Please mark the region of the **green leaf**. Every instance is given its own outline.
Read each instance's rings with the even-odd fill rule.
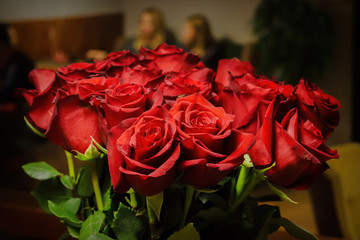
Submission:
[[[222,187],[221,185],[217,185],[212,188],[195,188],[195,190],[199,193],[214,193],[221,189]]]
[[[74,183],[71,178],[67,175],[64,175],[60,177],[60,180],[63,185],[70,190],[73,190],[74,186]]]
[[[91,177],[91,172],[90,165],[88,164],[86,164],[82,166],[79,172],[77,183],[77,189],[79,196],[84,197],[91,197],[93,194],[93,189]]]
[[[161,193],[152,196],[148,196],[146,197],[147,201],[150,206],[154,211],[158,220],[160,221],[160,216],[163,203],[164,195],[164,193],[163,192],[159,192]]]
[[[251,238],[254,239],[267,239],[263,237],[267,236],[270,233],[277,230],[277,228],[275,228],[270,224],[270,220],[275,217],[275,218],[280,217],[280,211],[278,206],[275,206],[264,204],[256,206],[252,209],[255,226],[254,224],[254,234],[256,235]]]
[[[104,234],[100,233],[95,233],[97,234],[92,235],[88,238],[86,239],[89,240],[113,240],[113,238],[111,238]]]
[[[298,239],[309,240],[318,240],[318,238],[306,230],[295,224],[289,220],[285,218],[275,218],[271,219],[270,223],[273,224],[280,226],[283,226],[287,232],[293,236]]]
[[[141,239],[145,232],[144,232],[146,224],[143,216],[136,216],[136,213],[132,210],[121,203],[120,204],[118,209],[114,214],[114,219],[112,224],[112,228],[115,234],[118,239],[127,240],[134,240]]]
[[[97,148],[94,143],[94,141],[92,141],[86,150],[84,154],[81,153],[77,151],[75,151],[76,153],[75,157],[79,159],[80,160],[84,161],[88,161],[101,158],[104,155],[102,154],[101,154]]]
[[[190,223],[182,229],[180,231],[176,232],[169,237],[168,240],[200,240],[200,235],[197,230],[194,226],[193,223]]]
[[[218,207],[211,207],[211,208],[204,210],[199,211],[199,213],[195,216],[205,219],[208,223],[212,224],[218,222],[224,222],[230,215],[229,213]]]
[[[54,168],[45,162],[41,161],[42,162],[34,162],[23,165],[22,167],[26,174],[35,179],[42,180],[46,180],[62,174],[59,172]]]
[[[45,135],[35,128],[28,120],[24,115],[24,119],[28,127],[36,134],[41,137],[45,138]]]
[[[102,198],[103,198],[104,211],[107,211],[111,209],[112,202],[111,195],[111,188],[110,188],[103,194]]]
[[[273,186],[270,182],[266,181],[267,184],[271,191],[272,191],[277,195],[283,199],[289,202],[294,204],[298,204],[298,203],[294,201],[289,197],[282,191]]]
[[[80,230],[80,240],[86,240],[90,238],[92,236],[98,233],[99,233],[100,230],[103,223],[105,219],[105,214],[99,210],[92,215],[88,217],[82,225],[82,226]]]
[[[62,220],[69,225],[76,227],[80,227],[82,223],[82,221],[78,219],[77,220],[76,214],[79,208],[81,202],[81,198],[72,198],[58,205],[49,200],[48,203],[49,210],[56,216]]]
[[[71,237],[76,238],[78,239],[80,234],[80,228],[67,225],[67,228],[69,233]]]
[[[55,177],[41,182],[40,183],[35,190],[34,190],[30,193],[34,196],[37,201],[39,205],[45,212],[50,213],[51,213],[48,207],[48,200],[49,200],[58,205],[72,198],[72,191],[71,191],[63,186],[59,179],[60,178]]]
[[[229,207],[228,204],[225,199],[223,199],[220,195],[216,194],[207,194],[203,193],[199,195],[198,198],[202,203],[202,204],[206,204],[208,202],[212,203],[215,206],[221,208],[225,210],[228,210]]]

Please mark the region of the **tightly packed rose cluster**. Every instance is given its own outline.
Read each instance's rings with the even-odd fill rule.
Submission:
[[[89,147],[94,147],[93,142],[106,148],[108,153],[108,162],[114,190],[119,193],[124,193],[132,188],[139,194],[147,196],[157,194],[169,186],[177,179],[183,183],[199,188],[208,188],[214,186],[231,172],[243,163],[245,154],[249,155],[255,168],[266,168],[272,166],[266,173],[269,181],[280,186],[299,189],[307,188],[313,180],[328,168],[326,161],[338,157],[337,152],[326,147],[325,142],[339,122],[339,113],[340,103],[333,97],[326,94],[314,84],[301,80],[295,87],[255,74],[254,69],[248,62],[242,62],[236,59],[221,60],[216,73],[203,65],[198,56],[184,51],[176,47],[164,44],[153,50],[142,48],[139,54],[134,54],[128,51],[114,52],[108,55],[104,60],[91,63],[74,63],[66,67],[61,67],[55,71],[42,69],[33,70],[29,77],[37,89],[21,91],[30,106],[28,120],[50,140],[70,152],[84,154]]]

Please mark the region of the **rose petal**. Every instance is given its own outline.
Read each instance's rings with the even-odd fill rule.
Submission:
[[[102,144],[101,135],[99,129],[99,115],[96,109],[87,104],[79,99],[78,96],[74,95],[59,99],[56,105],[56,109],[54,111],[52,122],[49,128],[45,134],[51,141],[68,151],[71,152],[75,150],[83,154],[89,146],[92,140],[91,137],[101,145]]]

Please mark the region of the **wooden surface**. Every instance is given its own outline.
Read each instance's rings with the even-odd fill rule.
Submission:
[[[115,14],[75,17],[58,19],[38,20],[16,22],[10,23],[14,44],[18,48],[35,60],[42,59],[49,59],[56,50],[61,49],[72,58],[81,59],[89,49],[102,49],[107,51],[111,51],[113,47],[116,38],[123,35],[123,16],[120,12]]]

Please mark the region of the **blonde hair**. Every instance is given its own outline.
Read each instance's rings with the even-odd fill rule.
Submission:
[[[148,14],[152,16],[154,27],[155,25],[155,33],[150,43],[149,44],[148,39],[145,39],[142,35],[141,37],[140,30],[138,33],[133,45],[134,49],[139,50],[141,46],[148,46],[152,48],[156,48],[159,45],[165,42],[166,34],[166,29],[164,17],[163,13],[158,9],[154,8],[147,8],[141,13],[140,18],[145,14]]]
[[[212,45],[215,41],[210,28],[208,21],[206,17],[200,14],[190,16],[185,20],[192,25],[195,30],[197,37],[195,41],[188,46],[185,46],[190,49],[194,48],[203,49],[205,50]]]

